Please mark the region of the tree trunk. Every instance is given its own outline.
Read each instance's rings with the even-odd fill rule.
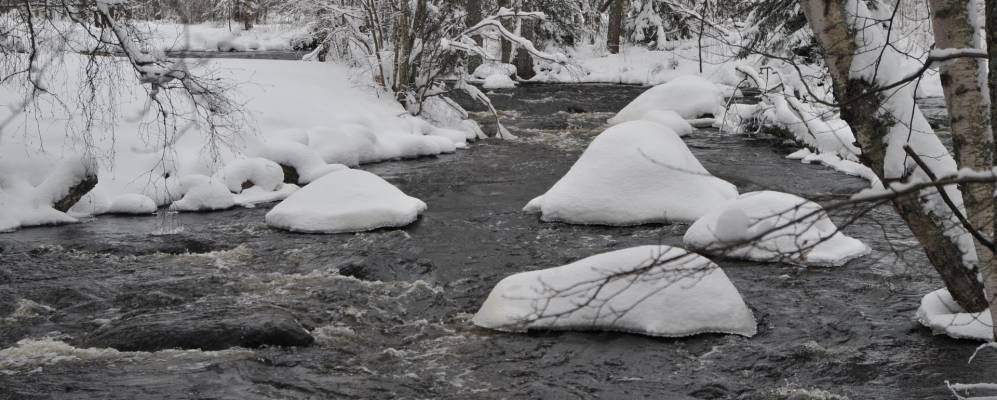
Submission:
[[[530,79],[536,75],[536,71],[534,70],[533,59],[529,52],[521,47],[518,47],[513,62],[516,68],[517,76],[522,79]],[[528,40],[533,41],[534,39],[534,22],[530,19],[525,19],[522,23],[521,32],[521,36]]]
[[[940,74],[951,125],[954,152],[959,168],[969,168],[975,171],[988,171],[993,168],[994,154],[994,141],[990,115],[991,111],[984,93],[987,83],[978,79],[980,69],[985,68],[985,60],[971,58],[960,58],[940,65]],[[935,34],[935,46],[939,49],[958,49],[979,47],[974,41],[975,30],[971,24],[969,9],[975,3],[962,0],[931,0],[932,22]],[[994,184],[964,184],[961,189],[969,222],[986,237],[994,238]],[[991,301],[997,291],[997,275],[993,274],[994,260],[992,251],[977,240],[975,246],[987,299]],[[997,306],[990,310],[997,322]]]
[[[512,44],[510,41],[500,38],[501,54],[500,61],[504,64],[510,64],[512,57]],[[510,7],[510,0],[499,0],[497,4],[501,7]],[[498,21],[504,25],[505,25],[502,20]],[[506,30],[510,27],[506,26]]]
[[[482,18],[481,0],[467,0],[466,9],[467,13],[465,21],[465,25],[469,28],[481,22]],[[468,58],[468,72],[472,74],[483,61],[479,55],[470,55]],[[483,42],[479,34],[473,37],[478,46],[482,46]]]
[[[990,98],[990,114],[991,128],[993,131],[993,124],[997,124],[997,1],[986,0],[986,37],[989,59],[989,65],[988,82]],[[991,315],[995,323],[994,334],[997,339],[997,307],[995,301],[997,297],[993,291],[990,292]],[[988,288],[993,288],[997,277],[993,267],[996,261],[992,260],[990,273],[984,277]],[[993,229],[997,237],[997,221],[995,219]],[[997,202],[994,202],[994,215],[997,215]],[[993,149],[997,158],[997,147]]]
[[[847,0],[801,0],[801,7],[823,51],[832,78],[835,96],[841,104],[841,116],[851,127],[862,151],[861,158],[884,182],[897,178],[886,174],[886,166],[888,145],[886,141],[897,121],[885,114],[902,115],[896,102],[886,100],[888,92],[879,91],[882,85],[876,78],[851,77],[855,52],[859,50],[858,40],[865,40],[861,31],[850,29],[852,18],[846,13],[855,11],[846,8]],[[957,243],[946,235],[946,230],[951,228],[951,221],[940,220],[923,205],[918,196],[902,196],[893,201],[895,208],[923,247],[929,260],[941,276],[953,297],[966,311],[975,312],[984,310],[988,304],[983,295],[983,287],[977,276],[975,266],[965,265],[963,254]],[[877,23],[865,29],[882,29]],[[875,112],[869,110],[887,110]]]
[[[607,34],[607,48],[610,54],[618,54],[620,51],[620,45],[622,33],[622,25],[625,8],[625,2],[628,0],[613,0],[610,10]]]
[[[416,38],[422,34],[426,17],[427,0],[416,0],[414,15],[407,0],[399,0],[400,10],[396,25],[395,64],[395,87],[396,99],[404,105],[408,104],[406,100],[412,78],[412,68],[411,57]]]

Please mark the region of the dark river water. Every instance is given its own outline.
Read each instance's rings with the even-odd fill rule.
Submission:
[[[34,228],[0,236],[0,350],[0,399],[323,399],[332,398],[479,399],[808,399],[833,394],[853,399],[951,399],[944,382],[997,382],[997,355],[983,354],[972,365],[966,362],[977,343],[934,336],[913,319],[922,295],[942,285],[893,211],[882,206],[845,230],[875,248],[874,254],[839,268],[801,268],[789,265],[717,260],[757,315],[760,333],[752,338],[710,334],[676,340],[615,333],[581,332],[496,333],[474,327],[469,320],[495,283],[511,273],[560,265],[594,254],[643,244],[679,244],[687,224],[619,228],[543,223],[519,210],[562,176],[609,117],[645,88],[614,85],[531,85],[491,96],[517,140],[483,140],[453,155],[364,166],[430,205],[423,217],[409,228],[357,234],[303,235],[268,229],[263,218],[269,207],[137,218],[107,216],[76,225]],[[771,188],[822,201],[837,200],[866,186],[863,180],[784,158],[793,148],[771,138],[722,135],[714,130],[698,130],[686,142],[709,171],[736,184],[741,192]],[[233,334],[237,343],[269,327],[294,325],[294,318],[315,340],[309,346],[226,348]],[[150,350],[193,342],[215,350],[116,351],[104,348],[108,342],[123,350]]]

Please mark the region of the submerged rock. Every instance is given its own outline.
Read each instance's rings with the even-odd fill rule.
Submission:
[[[308,346],[315,340],[290,313],[274,307],[264,307],[244,310],[235,309],[201,311],[181,310],[137,315],[114,321],[86,337],[83,344],[87,347],[113,348],[122,351],[154,351],[172,349],[220,350],[235,347],[254,348],[264,346]]]

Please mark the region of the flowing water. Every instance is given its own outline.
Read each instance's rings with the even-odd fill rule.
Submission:
[[[950,398],[944,382],[997,382],[997,356],[986,354],[966,364],[977,343],[934,336],[913,320],[921,295],[942,285],[920,252],[912,249],[899,258],[891,249],[916,246],[893,211],[881,206],[845,231],[874,247],[874,254],[839,268],[802,268],[790,265],[718,260],[756,314],[760,331],[753,339],[715,334],[672,340],[617,333],[577,332],[498,333],[476,328],[468,321],[496,282],[514,272],[561,265],[593,254],[642,244],[680,244],[686,224],[604,227],[543,223],[519,210],[563,175],[608,118],[645,88],[619,85],[532,85],[491,95],[517,141],[483,140],[456,154],[364,166],[429,204],[429,210],[410,228],[356,234],[308,235],[269,230],[263,217],[269,206],[209,213],[167,214],[150,217],[102,217],[76,225],[34,228],[0,236],[0,350],[0,399],[156,399],[497,398],[572,399],[608,398],[709,399],[829,398],[823,391],[853,399],[911,399]],[[742,192],[773,188],[821,201],[839,199],[866,186],[860,179],[783,158],[793,149],[772,138],[723,135],[712,129],[696,131],[686,142],[709,171],[736,184]],[[295,347],[229,348],[214,336],[193,339],[213,350],[149,350],[194,326],[224,335],[273,322],[258,315],[294,317],[316,339],[311,345]],[[91,347],[98,332],[120,320],[139,321],[118,335],[119,350]],[[475,114],[491,130],[488,114]]]

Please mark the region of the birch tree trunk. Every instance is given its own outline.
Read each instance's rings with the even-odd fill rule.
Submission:
[[[940,75],[943,86],[947,109],[950,118],[954,153],[960,168],[969,168],[975,171],[988,171],[993,168],[994,156],[994,141],[990,115],[989,99],[986,93],[987,82],[983,81],[981,71],[986,68],[985,60],[972,58],[959,58],[940,65]],[[966,49],[983,47],[976,39],[976,30],[971,20],[970,8],[976,5],[976,1],[956,0],[931,0],[932,22],[935,34],[935,45],[937,49]],[[966,184],[961,187],[968,219],[973,226],[987,237],[994,238],[994,184]],[[997,288],[997,277],[994,273],[994,261],[993,252],[977,240],[975,246],[987,300],[992,304]],[[991,314],[997,322],[997,307],[991,307]]]
[[[427,0],[414,0],[415,5],[414,16],[408,0],[399,1],[401,7],[396,25],[395,62],[395,91],[397,100],[405,106],[410,83],[412,79],[412,53],[416,38],[421,36],[425,25]]]
[[[908,102],[901,103],[887,95],[898,93],[881,90],[885,76],[869,77],[857,72],[853,77],[853,70],[862,71],[869,69],[867,64],[853,67],[858,50],[877,32],[863,32],[859,29],[882,29],[879,24],[869,24],[868,19],[860,20],[848,14],[866,6],[860,2],[857,7],[847,0],[800,0],[801,7],[823,51],[832,78],[834,93],[840,104],[842,118],[851,126],[861,151],[862,162],[872,169],[883,182],[895,181],[904,177],[896,175],[896,149],[889,146],[898,125],[896,116],[906,114],[924,121],[910,94]],[[941,218],[926,207],[919,196],[903,196],[894,200],[894,207],[923,247],[929,260],[941,276],[953,297],[966,311],[977,312],[986,309],[988,305],[974,265],[969,265],[958,243],[947,230],[954,229],[951,220]],[[906,163],[901,163],[904,172],[917,173],[917,168],[908,169]],[[958,195],[957,190],[950,193]]]
[[[985,8],[986,18],[985,23],[986,39],[988,51],[989,61],[988,83],[990,100],[990,114],[991,128],[993,131],[993,124],[997,123],[997,1],[987,0],[985,3]],[[997,306],[995,293],[991,290],[991,315],[995,324],[994,331],[995,338],[997,338]],[[985,277],[989,287],[992,289],[997,277],[993,267],[994,263],[992,261],[990,273]],[[997,220],[995,220],[993,229],[997,237]],[[994,202],[994,215],[997,215],[997,202]],[[997,147],[993,149],[997,158]]]

